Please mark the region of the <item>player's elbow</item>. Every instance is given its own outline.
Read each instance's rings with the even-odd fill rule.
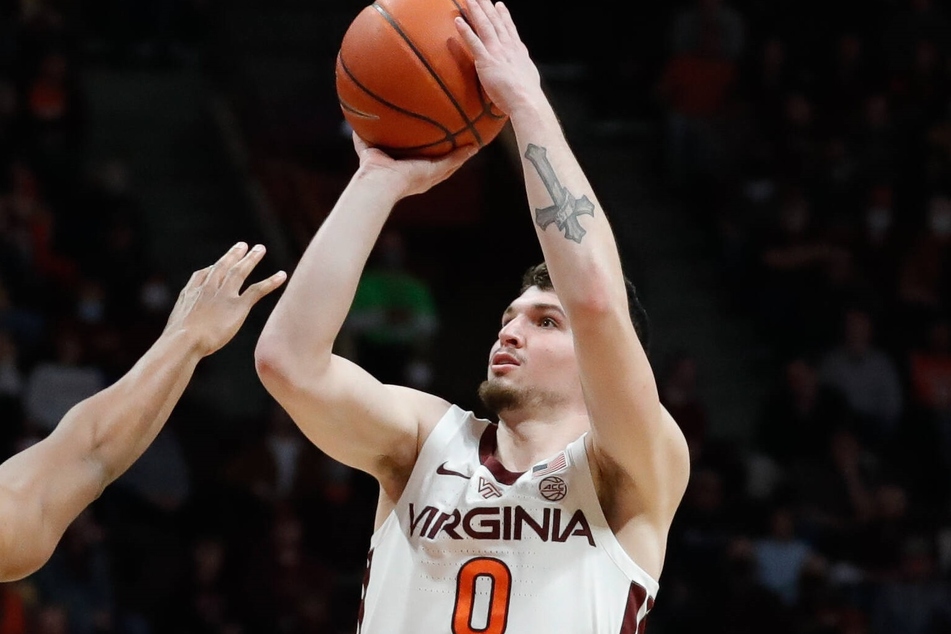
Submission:
[[[281,387],[288,384],[291,373],[287,356],[279,343],[265,333],[259,340],[256,346],[254,355],[256,372],[263,385],[271,394],[276,396],[275,392],[281,391]]]
[[[49,559],[52,555],[52,550],[47,553],[31,553],[21,556],[16,550],[15,545],[12,553],[0,553],[0,583],[5,583],[19,581],[29,576],[39,570]]]
[[[0,529],[0,583],[18,581],[32,574],[41,568],[52,556],[57,540],[47,538],[47,533],[41,521],[24,522],[24,518],[34,518],[30,513],[14,515],[19,512],[15,507],[29,506],[25,504],[19,504],[12,508],[4,502],[0,507],[0,521],[3,525]]]
[[[324,359],[319,355],[303,355],[300,350],[294,350],[284,342],[264,334],[259,340],[255,350],[255,368],[260,381],[267,391],[280,402],[286,397],[294,394],[302,388],[301,381],[305,376],[309,380],[321,375],[323,367],[321,364]]]

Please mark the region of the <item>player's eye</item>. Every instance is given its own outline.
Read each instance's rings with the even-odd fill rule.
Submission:
[[[539,325],[543,327],[548,328],[557,327],[557,322],[553,318],[549,317],[544,317],[539,320]]]

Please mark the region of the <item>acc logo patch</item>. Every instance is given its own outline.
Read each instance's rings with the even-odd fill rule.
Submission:
[[[567,484],[562,478],[555,476],[548,476],[541,480],[539,484],[539,492],[546,500],[553,501],[561,501],[567,494]]]

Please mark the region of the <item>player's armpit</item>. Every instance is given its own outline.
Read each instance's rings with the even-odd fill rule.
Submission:
[[[636,516],[642,522],[646,522],[666,534],[686,490],[690,472],[690,460],[686,441],[673,419],[665,411],[656,437],[651,443],[650,454],[633,452],[624,445],[611,444],[592,434],[589,453],[601,477],[596,483],[600,496],[603,485],[616,489],[605,493],[617,503],[615,508],[620,511],[617,518],[619,525]],[[631,455],[644,456],[644,462],[638,465],[632,464]]]

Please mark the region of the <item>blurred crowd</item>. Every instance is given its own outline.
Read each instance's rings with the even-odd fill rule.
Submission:
[[[43,569],[22,582],[0,585],[0,634],[105,634],[287,632],[346,631],[353,624],[370,527],[373,492],[364,490],[368,483],[316,451],[278,408],[242,427],[254,432],[244,437],[215,438],[213,430],[229,424],[185,396],[165,430],[143,457],[69,528],[53,558]],[[87,146],[88,115],[81,73],[88,61],[164,71],[175,58],[174,38],[153,29],[149,14],[180,4],[165,2],[83,4],[38,2],[3,2],[0,15],[0,456],[3,460],[47,435],[71,406],[107,386],[124,373],[160,334],[177,293],[150,259],[148,229],[131,173],[121,160],[93,160]],[[135,14],[124,21],[109,12],[121,4]]]
[[[693,479],[672,533],[663,591],[651,626],[663,632],[951,633],[951,234],[951,24],[947,4],[931,0],[825,3],[777,3],[701,0],[683,9],[671,23],[668,60],[659,71],[655,97],[663,104],[665,173],[668,190],[713,235],[722,273],[737,308],[751,313],[776,354],[775,387],[746,446],[725,443],[706,433],[706,409],[696,396],[697,364],[688,353],[671,360],[661,382],[663,399],[687,432],[693,459]]]
[[[663,136],[665,190],[707,228],[735,308],[750,313],[775,352],[775,389],[748,439],[722,439],[712,430],[697,386],[706,371],[687,350],[655,362],[661,398],[688,437],[693,464],[692,483],[673,527],[659,602],[648,620],[653,633],[944,634],[951,632],[951,37],[951,8],[936,0],[874,0],[862,2],[699,0],[654,11],[666,15],[651,68],[631,67],[630,55],[615,59],[614,71],[636,78],[655,77],[650,94]],[[186,396],[153,447],[71,527],[50,564],[22,583],[0,585],[0,634],[289,634],[350,632],[355,619],[376,494],[374,482],[320,454],[277,406],[244,427],[253,433],[222,438],[207,432],[230,424]],[[3,4],[0,16],[0,452],[5,457],[48,434],[69,407],[119,377],[160,333],[176,292],[148,258],[148,233],[131,174],[121,161],[92,162],[86,147],[87,115],[80,71],[92,53],[99,61],[180,59],[166,16],[182,15],[182,2],[92,2],[77,14],[74,4],[39,1]],[[441,309],[429,281],[408,268],[405,239],[397,229],[382,236],[362,282],[339,351],[371,367],[382,379],[426,389],[432,387]],[[612,56],[603,46],[584,53],[594,65]],[[287,228],[301,248],[313,226]],[[624,115],[614,102],[607,115]]]

